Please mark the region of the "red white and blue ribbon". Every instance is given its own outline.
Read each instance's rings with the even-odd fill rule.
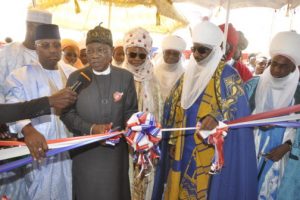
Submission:
[[[140,112],[133,114],[127,123],[128,131],[124,134],[128,144],[132,147],[134,151],[134,156],[133,154],[134,161],[137,165],[141,166],[141,170],[138,176],[139,177],[145,169],[146,170],[150,171],[153,166],[153,160],[159,158],[160,152],[158,145],[162,137],[162,135],[159,122],[157,123],[153,114],[144,112]]]
[[[124,133],[128,143],[134,150],[137,164],[141,166],[142,170],[152,167],[152,161],[160,156],[158,144],[162,136],[162,132],[166,131],[191,130],[196,130],[200,128],[196,127],[172,128],[161,129],[159,123],[156,122],[154,116],[150,113],[139,112],[134,114],[128,121],[128,130],[125,132],[112,132],[105,134],[92,135],[68,138],[47,141],[49,150],[45,155],[50,156],[73,149],[98,141],[106,141],[110,139],[114,145],[119,141],[116,136],[120,137]],[[228,128],[238,128],[264,126],[275,126],[299,128],[300,127],[300,123],[295,121],[300,119],[300,114],[277,117],[300,111],[300,105],[299,105],[289,107],[272,111],[249,116],[221,124],[219,127],[211,131],[200,131],[201,137],[206,138],[210,143],[214,145],[216,149],[216,153],[212,168],[215,171],[221,170],[224,163],[223,152],[222,146],[224,141],[225,133]],[[24,142],[10,141],[0,141],[0,146],[10,147],[13,146],[12,148],[4,149],[0,150],[0,160],[4,160],[21,156],[28,155],[29,151]],[[25,165],[31,162],[33,157],[29,156],[0,166],[0,173]]]
[[[222,168],[224,164],[224,154],[223,149],[224,139],[226,136],[229,128],[233,129],[242,128],[252,127],[265,126],[273,126],[288,127],[292,127],[296,128],[300,127],[300,123],[295,121],[300,119],[300,114],[295,114],[297,115],[291,115],[285,116],[266,119],[262,119],[237,123],[229,123],[228,125],[222,122],[219,122],[219,126],[214,129],[210,131],[203,130],[199,130],[199,134],[200,134],[202,138],[206,140],[208,144],[210,144],[214,145],[215,151],[214,157],[213,160],[211,167],[210,174],[215,174],[219,172]]]
[[[46,157],[52,156],[73,149],[92,143],[105,140],[119,135],[123,134],[123,132],[113,132],[113,133],[82,136],[69,138],[65,138],[53,140],[48,140],[47,142],[49,149],[46,153]],[[14,147],[0,150],[0,160],[3,160],[23,156],[29,154],[29,150],[24,142],[12,141],[0,141],[0,146],[4,146],[7,147],[12,146],[16,146]],[[0,173],[2,172],[9,171],[18,167],[20,167],[32,162],[33,158],[30,156],[24,158],[4,164],[0,166]]]

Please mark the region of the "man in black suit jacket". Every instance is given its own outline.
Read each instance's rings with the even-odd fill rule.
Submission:
[[[113,50],[111,32],[107,29],[99,26],[88,32],[86,41],[87,47],[87,56],[90,66],[86,68],[76,71],[70,75],[66,86],[73,86],[82,71],[92,74],[92,80],[88,87],[82,89],[78,97],[76,104],[68,111],[61,116],[62,120],[69,129],[76,135],[81,135],[102,133],[112,126],[121,130],[125,129],[127,121],[133,113],[137,112],[137,99],[133,76],[129,71],[111,65],[112,55]],[[112,147],[104,144],[106,142],[98,143],[94,143],[81,148],[75,152],[73,159],[73,184],[74,198],[78,200],[100,199],[121,200],[131,200],[128,171],[129,170],[128,151],[128,146],[122,137],[119,143]]]

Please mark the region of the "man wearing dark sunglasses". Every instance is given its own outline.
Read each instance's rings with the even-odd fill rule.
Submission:
[[[250,114],[247,100],[240,77],[235,69],[221,61],[223,54],[220,47],[224,37],[222,32],[219,27],[207,21],[205,21],[196,25],[192,31],[192,36],[193,46],[191,49],[193,53],[189,63],[183,76],[179,79],[165,103],[164,112],[164,120],[163,127],[172,127],[176,128],[189,127],[196,127],[198,122],[201,121],[200,130],[212,130],[218,125],[218,121],[230,121]],[[251,130],[242,128],[235,130],[229,130],[224,142],[224,153],[225,167],[217,161],[211,166],[213,158],[213,147],[209,144],[199,135],[198,131],[190,130],[179,132],[172,132],[168,144],[163,143],[162,149],[175,149],[175,153],[170,150],[170,155],[173,160],[171,164],[169,172],[156,179],[156,183],[166,180],[163,177],[169,174],[166,190],[164,194],[167,199],[187,199],[192,196],[196,199],[200,199],[206,197],[213,200],[226,199],[244,199],[249,200],[257,198],[257,182],[256,177],[257,173],[253,133]],[[163,188],[160,194],[158,194],[152,199],[161,199]],[[157,170],[165,170],[161,164]],[[228,177],[239,177],[239,179],[231,178]],[[236,191],[231,189],[239,187]],[[162,155],[163,158],[169,155]]]
[[[161,98],[159,84],[153,72],[153,65],[150,60],[149,56],[151,51],[153,41],[148,31],[142,28],[137,27],[130,30],[125,34],[124,38],[125,62],[123,66],[129,70],[134,76],[135,83],[138,100],[138,110],[140,111],[153,113],[156,118],[159,122],[161,117],[162,105],[162,100]],[[132,199],[140,200],[143,199],[151,199],[153,185],[154,173],[151,173],[150,176],[144,176],[148,173],[143,173],[139,180],[133,177],[137,177],[140,172],[139,166],[135,168],[131,167],[130,171],[133,188],[132,195]],[[132,161],[131,165],[132,167],[134,163]],[[153,159],[151,163],[155,163]]]

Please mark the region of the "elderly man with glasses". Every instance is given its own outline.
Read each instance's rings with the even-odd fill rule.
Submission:
[[[78,96],[76,104],[64,113],[61,118],[69,129],[73,131],[74,135],[79,136],[89,134],[96,134],[103,133],[111,128],[115,130],[125,130],[126,123],[133,113],[137,112],[137,100],[133,77],[131,73],[124,69],[112,65],[113,44],[111,31],[99,25],[88,31],[86,41],[87,57],[89,66],[72,73],[66,85],[71,86],[76,84],[82,72],[91,74],[91,83],[87,87],[83,88]],[[93,143],[73,152],[73,198],[79,200],[107,199],[114,200],[131,200],[128,171],[129,170],[128,159],[128,146],[122,137],[119,142],[112,147],[110,142]]]
[[[224,168],[220,162],[212,166],[214,151],[213,145],[209,144],[194,130],[179,131],[171,133],[168,146],[163,146],[163,149],[169,149],[169,154],[172,158],[168,172],[166,166],[160,165],[159,169],[165,169],[165,174],[156,177],[154,193],[151,199],[160,199],[163,191],[166,199],[247,199],[256,199],[257,191],[257,183],[256,176],[257,174],[253,134],[251,130],[243,128],[235,130],[229,130],[224,142]],[[202,130],[212,130],[218,125],[218,121],[230,121],[250,114],[250,110],[248,106],[247,98],[244,92],[241,78],[235,69],[221,61],[223,54],[220,46],[223,40],[223,33],[217,26],[207,21],[196,25],[192,31],[192,35],[193,47],[191,48],[193,53],[185,72],[175,85],[165,103],[163,119],[163,128],[170,128],[195,127],[200,120]],[[167,183],[164,191],[164,186],[163,181]],[[162,160],[163,158],[169,155],[162,155]]]

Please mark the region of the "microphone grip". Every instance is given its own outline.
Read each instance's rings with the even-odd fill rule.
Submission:
[[[82,83],[80,81],[77,81],[71,86],[71,90],[77,93],[79,92],[79,87],[80,87]]]

